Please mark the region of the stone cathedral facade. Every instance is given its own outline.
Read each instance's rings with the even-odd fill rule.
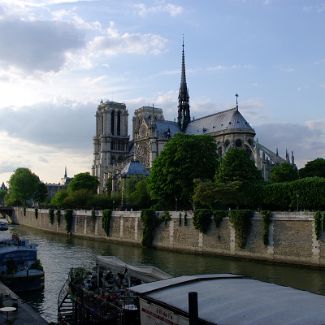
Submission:
[[[98,177],[100,184],[99,192],[104,192],[108,179],[112,179],[111,186],[113,191],[117,189],[117,180],[130,174],[143,173],[143,170],[150,170],[153,162],[163,149],[167,141],[177,133],[182,132],[186,134],[197,135],[207,134],[213,137],[216,142],[219,155],[223,155],[232,147],[244,149],[255,162],[256,166],[261,170],[266,180],[273,165],[285,162],[294,163],[293,153],[290,161],[288,151],[285,159],[265,147],[255,140],[255,132],[240,112],[236,96],[236,107],[196,119],[191,119],[190,112],[190,99],[186,79],[184,46],[183,44],[181,71],[181,78],[178,99],[178,114],[177,121],[171,121],[165,120],[162,108],[146,106],[136,109],[132,121],[132,141],[129,136],[128,125],[128,112],[125,104],[109,101],[99,103],[96,114],[96,134],[93,140],[94,146],[94,161],[91,174]]]

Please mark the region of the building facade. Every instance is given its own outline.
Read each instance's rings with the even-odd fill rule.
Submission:
[[[255,140],[255,131],[239,111],[238,97],[236,93],[236,103],[235,107],[196,119],[191,119],[190,112],[190,99],[186,79],[185,56],[183,43],[182,55],[181,76],[178,99],[178,110],[177,121],[169,121],[164,118],[163,109],[152,106],[144,106],[136,110],[132,120],[133,128],[131,141],[128,135],[128,114],[125,104],[108,101],[99,103],[96,114],[96,135],[94,139],[94,161],[91,174],[98,177],[100,184],[99,192],[114,190],[118,188],[113,185],[111,190],[106,188],[107,180],[112,179],[108,184],[117,184],[124,166],[132,160],[140,162],[149,171],[154,161],[171,137],[180,132],[192,135],[209,135],[213,137],[217,145],[218,154],[222,156],[231,148],[240,148],[245,150],[262,172],[264,179],[268,178],[273,165],[285,162],[294,163],[293,153],[290,161],[288,151],[285,159],[270,150]]]

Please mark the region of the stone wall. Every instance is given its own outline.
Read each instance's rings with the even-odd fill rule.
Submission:
[[[317,241],[314,231],[314,223],[313,212],[274,212],[272,222],[269,228],[269,246],[264,246],[263,241],[264,226],[262,216],[257,213],[253,217],[251,231],[245,248],[241,250],[236,242],[235,231],[228,218],[224,219],[217,229],[213,221],[207,234],[203,234],[194,228],[192,221],[193,214],[187,211],[186,218],[184,212],[170,212],[171,220],[160,225],[156,230],[153,244],[156,248],[197,253],[231,256],[236,256],[244,258],[265,260],[275,262],[280,262],[325,267],[325,234]],[[102,211],[96,211],[96,216],[92,215],[91,211],[75,210],[73,217],[72,235],[137,245],[141,245],[143,227],[140,217],[141,212],[119,211],[114,211],[112,215],[109,237],[102,228]],[[58,233],[66,234],[64,212],[62,211],[60,226],[55,215],[53,226],[50,222],[47,210],[38,209],[38,218],[36,218],[34,209],[27,209],[25,216],[22,208],[15,208],[16,219],[21,224],[35,228]]]

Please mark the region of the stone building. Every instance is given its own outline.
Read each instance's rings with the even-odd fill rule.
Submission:
[[[100,192],[105,191],[105,185],[109,178],[117,180],[121,178],[121,172],[125,165],[132,160],[140,162],[149,170],[152,166],[154,160],[160,154],[168,140],[177,133],[181,132],[192,135],[211,135],[217,143],[218,154],[223,155],[231,148],[243,148],[255,162],[257,167],[262,171],[263,177],[267,179],[273,165],[285,162],[290,162],[288,152],[286,152],[286,159],[282,158],[255,140],[256,133],[239,111],[238,97],[236,93],[236,103],[235,107],[196,119],[191,119],[190,112],[190,99],[186,79],[184,44],[183,43],[181,70],[181,78],[178,99],[178,114],[177,121],[171,121],[165,120],[162,108],[146,106],[136,109],[132,120],[133,128],[131,141],[128,135],[128,114],[125,104],[108,101],[99,103],[96,114],[96,135],[94,139],[94,162],[91,173],[100,180]],[[292,153],[292,164],[294,164],[294,158]],[[111,189],[116,191],[116,186]],[[113,184],[118,184],[116,180]]]

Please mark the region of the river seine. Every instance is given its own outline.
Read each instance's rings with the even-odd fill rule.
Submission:
[[[21,298],[38,310],[43,317],[49,322],[57,322],[57,299],[59,291],[66,280],[70,268],[82,266],[91,269],[95,264],[95,255],[115,255],[127,262],[134,262],[154,265],[173,275],[208,273],[227,273],[240,274],[261,280],[305,290],[325,295],[325,270],[319,270],[300,267],[267,264],[263,263],[226,258],[207,256],[194,255],[155,250],[84,239],[70,237],[62,235],[53,234],[21,226],[11,226],[9,232],[15,232],[21,237],[38,244],[38,256],[44,268],[45,274],[45,287],[43,291],[26,294],[20,294]]]

